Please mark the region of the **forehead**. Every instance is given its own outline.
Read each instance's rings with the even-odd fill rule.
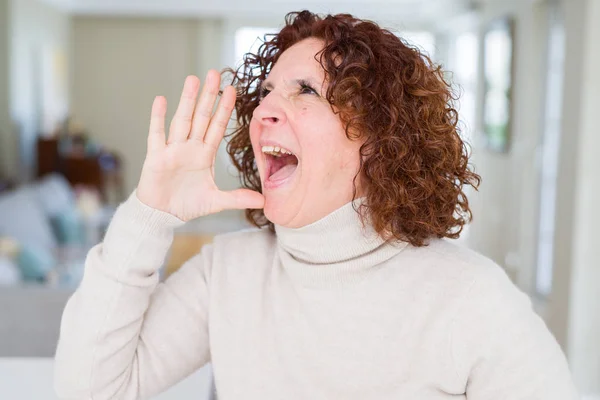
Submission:
[[[322,80],[324,73],[323,69],[315,57],[319,51],[323,49],[323,42],[314,38],[308,38],[295,44],[283,52],[271,70],[267,81],[282,79],[286,80],[304,77],[312,77],[316,79]]]

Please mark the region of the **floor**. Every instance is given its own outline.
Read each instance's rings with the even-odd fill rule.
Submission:
[[[0,399],[22,399],[53,400],[57,399],[53,389],[53,360],[49,358],[0,358]],[[212,384],[212,371],[209,364],[164,393],[154,398],[156,400],[213,400],[210,395]]]

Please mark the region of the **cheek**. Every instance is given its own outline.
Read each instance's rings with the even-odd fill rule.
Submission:
[[[336,179],[354,170],[354,160],[353,153],[347,149],[341,149],[333,143],[317,139],[310,143],[305,143],[303,147],[303,169],[307,172],[309,176],[328,185],[332,184],[332,179]]]
[[[348,141],[345,145],[344,156],[342,160],[342,167],[350,170],[354,172],[359,168],[360,164],[360,145],[357,143]]]
[[[296,128],[297,135],[302,149],[304,168],[314,176],[318,176],[324,180],[330,180],[348,171],[353,173],[358,160],[356,145],[347,139],[343,126],[339,119],[327,106],[319,107],[310,107],[302,106],[299,111],[297,121],[301,122]]]
[[[252,120],[249,127],[249,134],[251,142],[252,150],[253,150],[256,162],[259,167],[259,171],[262,171],[263,158],[261,157],[262,151],[259,146],[260,130],[259,131],[260,124],[253,122],[255,120]]]
[[[259,133],[259,123],[253,118],[250,123],[249,128],[249,133],[251,141],[251,142],[253,146],[258,143]]]
[[[252,147],[255,154],[256,155],[261,153],[261,150],[259,148],[260,129],[260,124],[253,122],[255,120],[252,120],[249,127],[249,134],[251,142]]]

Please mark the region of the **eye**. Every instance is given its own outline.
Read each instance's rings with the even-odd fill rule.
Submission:
[[[259,101],[262,101],[271,91],[268,89],[264,87],[261,87],[259,91]]]
[[[314,89],[309,85],[305,83],[301,83],[300,86],[300,94],[317,94],[316,90]]]

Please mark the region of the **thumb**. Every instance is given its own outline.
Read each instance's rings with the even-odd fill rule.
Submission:
[[[232,191],[224,192],[220,192],[219,204],[221,205],[222,209],[260,209],[264,207],[264,196],[259,192],[247,189],[238,189]]]

